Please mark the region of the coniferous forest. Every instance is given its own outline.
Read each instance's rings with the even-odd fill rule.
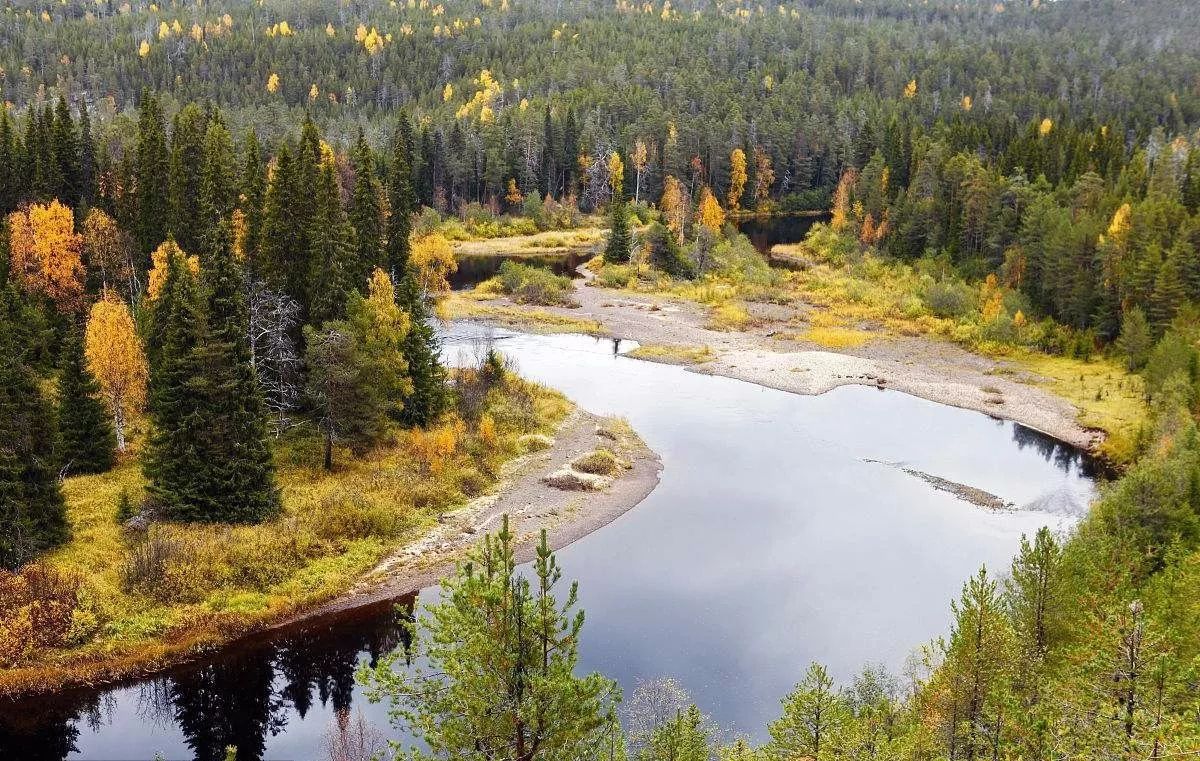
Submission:
[[[492,350],[467,367],[446,366],[438,329],[459,242],[604,228],[594,247],[596,287],[665,294],[711,307],[717,330],[752,328],[745,306],[820,294],[829,309],[855,302],[843,339],[867,319],[983,353],[1063,365],[1098,436],[1106,473],[1092,509],[1069,534],[1024,536],[1010,568],[982,570],[964,583],[945,636],[927,645],[905,680],[871,669],[841,686],[819,664],[796,664],[796,686],[763,745],[724,736],[686,700],[648,724],[620,724],[616,683],[576,673],[584,621],[544,536],[523,576],[507,521],[444,586],[442,599],[412,631],[437,674],[405,670],[400,651],[358,675],[426,745],[413,757],[566,761],[635,756],[642,761],[786,761],[840,759],[1186,759],[1200,755],[1200,16],[1186,0],[854,0],[590,2],[579,0],[9,1],[0,18],[0,694],[103,681],[233,638],[337,597],[393,550],[503,482],[504,465],[550,435],[570,413],[562,396],[523,380]],[[817,215],[787,274],[771,269],[730,223],[750,216]],[[570,282],[507,263],[488,285],[520,305],[571,306]],[[1099,367],[1123,394],[1085,384]]]

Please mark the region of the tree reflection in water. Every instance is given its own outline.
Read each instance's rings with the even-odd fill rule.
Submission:
[[[376,604],[272,634],[271,639],[248,642],[205,661],[178,668],[157,677],[117,688],[137,687],[137,718],[164,727],[177,726],[196,761],[222,761],[229,744],[238,747],[238,761],[260,761],[269,737],[283,731],[293,708],[301,719],[317,703],[331,707],[344,724],[349,719],[359,658],[365,658],[373,666],[379,657],[401,646],[407,653],[411,644],[407,623],[412,620],[415,594],[398,600]],[[76,751],[81,722],[97,728],[120,720],[111,692],[96,689],[10,703],[0,702],[0,758],[27,761],[61,761]]]

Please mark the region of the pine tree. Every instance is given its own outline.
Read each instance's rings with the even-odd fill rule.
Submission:
[[[0,109],[0,214],[7,214],[15,209],[19,201],[23,196],[19,166],[19,153],[16,143],[16,137],[13,124],[6,109]]]
[[[407,275],[411,250],[412,215],[416,210],[416,200],[413,188],[411,135],[407,119],[402,117],[393,140],[391,162],[388,179],[388,197],[390,212],[387,225],[386,264],[393,279],[400,286]],[[413,295],[398,287],[399,296],[403,299],[411,299]]]
[[[610,206],[610,235],[605,249],[604,260],[609,263],[622,264],[630,261],[632,250],[632,236],[630,227],[628,210],[622,189],[618,186],[614,187],[613,196]]]
[[[64,501],[59,484],[52,408],[43,397],[35,375],[23,359],[27,352],[18,342],[19,337],[7,315],[0,315],[0,568],[16,569],[43,551],[66,541],[69,535]]]
[[[116,436],[111,418],[100,399],[100,387],[87,365],[81,336],[73,330],[64,344],[64,358],[58,381],[58,398],[59,406],[57,418],[61,460],[65,471],[72,474],[100,473],[109,470],[115,463]]]
[[[95,140],[92,134],[90,116],[85,102],[81,102],[80,107],[79,130],[79,154],[78,203],[81,207],[90,208],[95,201],[97,190],[97,161]]]
[[[190,480],[197,464],[191,442],[194,400],[188,386],[194,367],[194,353],[199,339],[200,317],[198,284],[177,247],[172,247],[167,266],[167,273],[162,289],[153,306],[151,335],[155,338],[147,347],[151,368],[149,410],[154,424],[143,465],[148,482],[148,493],[155,506],[171,512],[190,499]]]
[[[352,155],[355,179],[351,203],[350,222],[354,229],[355,249],[355,262],[349,273],[353,287],[362,288],[374,268],[382,266],[383,221],[379,195],[378,181],[375,175],[373,155],[360,130]]]
[[[58,196],[66,205],[77,206],[81,195],[80,188],[79,152],[78,139],[75,128],[65,96],[60,96],[55,111],[53,123],[53,152],[60,184]]]
[[[169,162],[163,116],[157,97],[145,91],[142,96],[139,112],[138,135],[134,173],[135,212],[136,216],[135,233],[142,257],[142,269],[148,268],[150,253],[166,239],[170,217]]]
[[[201,252],[206,255],[216,243],[219,225],[232,214],[237,200],[237,182],[235,178],[233,148],[230,135],[219,114],[215,113],[209,121],[204,140],[203,149],[204,153],[200,184],[197,227],[202,245]]]
[[[414,390],[406,401],[400,415],[400,421],[409,426],[424,426],[436,419],[446,408],[448,401],[444,369],[440,361],[440,345],[435,331],[429,323],[429,313],[410,262],[411,248],[411,216],[415,209],[415,197],[412,189],[411,138],[406,119],[402,118],[394,140],[388,190],[391,212],[388,223],[387,262],[396,283],[397,300],[411,317],[411,327],[404,340],[404,352]]]
[[[259,142],[255,131],[251,130],[247,134],[244,147],[245,159],[241,179],[240,206],[245,226],[244,251],[253,277],[261,277],[262,273],[258,271],[266,187],[266,176]]]
[[[307,255],[308,321],[315,326],[340,317],[344,311],[347,293],[351,290],[350,279],[357,269],[354,248],[354,231],[347,221],[341,206],[339,189],[332,164],[327,161],[321,168],[318,183],[314,190],[314,213],[309,232],[309,248]],[[356,280],[354,285],[365,288],[365,277],[360,285]]]
[[[191,103],[182,108],[175,116],[172,125],[169,166],[170,194],[170,231],[178,245],[186,251],[192,253],[205,252],[203,237],[206,231],[205,226],[196,211],[197,202],[201,197],[202,177],[205,165],[205,137],[209,118],[198,105]]]
[[[177,518],[196,521],[246,523],[258,522],[278,512],[280,495],[275,483],[273,462],[267,439],[265,411],[258,383],[251,366],[244,276],[232,250],[232,233],[227,222],[220,225],[209,256],[205,261],[203,276],[207,296],[204,331],[195,351],[186,390],[194,395],[194,412],[191,427],[195,464],[187,500],[172,506],[171,514]]]

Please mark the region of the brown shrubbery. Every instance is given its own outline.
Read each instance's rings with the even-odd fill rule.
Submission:
[[[17,573],[0,570],[0,609],[6,612],[0,620],[0,666],[9,667],[26,660],[40,650],[61,646],[67,641],[77,604],[80,582],[78,577],[38,564],[30,564]]]

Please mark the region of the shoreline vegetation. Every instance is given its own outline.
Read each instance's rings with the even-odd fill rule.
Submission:
[[[140,529],[120,526],[114,514],[122,494],[145,486],[135,452],[108,473],[67,478],[64,487],[73,541],[39,561],[47,569],[83,580],[63,647],[37,650],[33,660],[0,670],[0,699],[13,699],[77,687],[91,687],[143,676],[206,656],[251,634],[414,592],[446,575],[501,513],[518,510],[534,501],[546,509],[514,518],[522,558],[540,529],[548,529],[556,550],[604,525],[638,503],[657,483],[658,459],[625,424],[584,413],[557,393],[512,376],[487,404],[479,427],[455,423],[429,430],[396,430],[390,441],[362,457],[339,456],[340,466],[331,474],[320,468],[320,439],[311,433],[287,435],[276,452],[284,505],[277,519],[255,526],[190,526],[155,523],[149,536],[168,556],[158,591],[123,589],[130,559],[128,538]],[[540,483],[549,472],[606,446],[620,454],[622,467],[602,489],[586,494]]]
[[[954,321],[926,315],[911,319],[888,306],[885,285],[894,272],[869,259],[861,266],[807,263],[802,273],[770,268],[768,285],[749,287],[735,277],[716,275],[698,282],[671,280],[645,262],[614,266],[599,257],[582,266],[583,280],[575,280],[523,265],[524,280],[557,282],[556,287],[522,295],[520,286],[505,288],[500,277],[446,296],[442,311],[448,317],[489,321],[506,328],[537,332],[573,332],[638,341],[631,357],[681,365],[698,372],[721,375],[795,393],[819,394],[841,385],[856,384],[895,389],[934,401],[1009,419],[1090,452],[1116,466],[1123,462],[1140,418],[1143,400],[1140,379],[1105,357],[1068,358],[995,343],[966,344],[956,338]],[[811,256],[809,244],[775,245],[773,250],[802,251]]]

